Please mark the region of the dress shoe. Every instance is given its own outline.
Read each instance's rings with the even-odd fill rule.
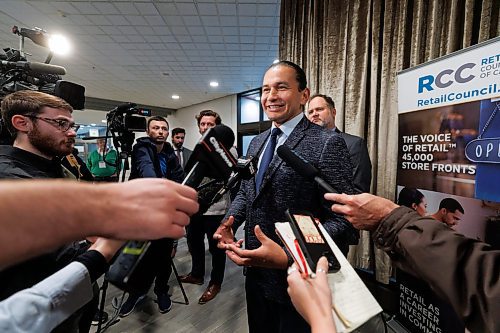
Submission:
[[[179,278],[182,283],[187,283],[192,284],[201,285],[204,283],[204,279],[202,278],[198,278],[191,275],[191,273],[188,273],[190,274],[180,276]]]
[[[219,284],[214,283],[210,282],[209,285],[199,300],[199,304],[204,304],[210,301],[215,298],[218,293],[219,293],[221,289],[221,285]]]

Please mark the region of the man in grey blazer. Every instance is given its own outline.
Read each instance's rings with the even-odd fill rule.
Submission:
[[[357,192],[370,192],[371,176],[371,163],[366,143],[362,138],[342,132],[336,127],[335,122],[336,111],[333,99],[327,95],[318,94],[311,97],[306,114],[309,120],[316,124],[333,131],[342,137],[345,141],[349,151],[351,160],[353,167],[353,179],[355,188]]]
[[[183,128],[174,128],[172,131],[172,144],[176,155],[183,169],[184,169],[186,164],[190,157],[192,153],[192,151],[184,147],[183,148],[183,144],[185,139],[185,129]]]
[[[276,233],[274,223],[287,221],[285,209],[307,210],[317,217],[342,250],[347,253],[349,244],[355,244],[358,240],[358,232],[340,215],[335,214],[328,208],[331,204],[324,200],[322,191],[315,182],[307,180],[296,172],[276,154],[269,158],[268,152],[275,152],[278,146],[285,145],[292,149],[319,169],[324,179],[340,193],[353,193],[352,176],[352,168],[346,144],[340,137],[308,121],[302,113],[310,95],[304,71],[296,64],[286,61],[281,61],[271,66],[264,75],[261,100],[262,105],[267,115],[272,122],[272,128],[256,136],[249,145],[247,156],[259,157],[258,171],[256,176],[249,180],[242,181],[240,189],[223,222],[213,237],[219,240],[218,246],[225,249],[228,257],[237,264],[245,267],[246,283],[245,281],[249,332],[310,332],[310,327],[294,308],[287,293],[286,268],[292,263]],[[234,231],[245,222],[245,249],[242,248],[242,240],[234,241]],[[269,165],[265,165],[267,160],[271,161]]]

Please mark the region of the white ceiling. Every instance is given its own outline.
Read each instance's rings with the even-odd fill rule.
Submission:
[[[71,40],[72,54],[64,58],[56,54],[50,64],[66,66],[68,74],[63,78],[86,87],[86,96],[176,109],[261,86],[262,73],[278,56],[278,40],[280,0],[152,0],[130,1],[126,0],[100,1],[75,0],[71,1],[0,0],[0,48],[10,47],[18,49],[18,37],[10,32],[13,25],[28,28],[39,27],[50,33],[61,33]],[[33,54],[28,60],[43,62],[48,52],[26,39],[24,50]],[[216,89],[208,86],[211,80],[219,81],[219,85]],[[181,95],[179,100],[170,99],[173,94]]]

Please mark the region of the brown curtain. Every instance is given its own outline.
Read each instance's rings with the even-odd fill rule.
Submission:
[[[282,0],[279,45],[280,59],[292,61],[302,66],[306,72],[312,93],[323,93],[333,97],[337,110],[336,125],[346,132],[363,137],[367,140],[373,167],[372,193],[391,199],[395,198],[397,161],[397,138],[398,130],[396,73],[403,70],[500,35],[499,0],[350,0]],[[391,274],[391,263],[386,255],[377,251],[371,256],[372,248],[368,233],[363,231],[360,244],[352,249],[349,256],[352,263],[361,268],[376,268],[377,280],[387,282]],[[376,263],[371,262],[374,256]]]

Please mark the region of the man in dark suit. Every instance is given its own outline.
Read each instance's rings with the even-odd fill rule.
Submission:
[[[190,157],[192,153],[192,151],[184,147],[183,146],[185,138],[185,129],[183,128],[174,128],[172,131],[172,144],[176,155],[182,168],[184,169],[186,164]]]
[[[349,151],[352,165],[353,165],[353,179],[355,188],[359,193],[370,191],[371,177],[371,163],[366,143],[362,138],[342,132],[336,127],[335,122],[336,111],[334,103],[331,97],[324,95],[318,94],[311,97],[306,115],[311,122],[333,131],[341,136],[345,141]]]
[[[314,214],[343,251],[347,252],[349,244],[357,244],[358,234],[342,216],[332,213],[322,196],[323,192],[316,183],[305,179],[297,173],[275,153],[278,146],[284,145],[294,150],[320,170],[325,180],[329,183],[340,193],[354,193],[352,182],[352,169],[345,141],[309,121],[304,117],[303,110],[310,96],[304,71],[296,64],[286,61],[281,61],[271,66],[264,75],[261,100],[262,105],[268,117],[272,122],[272,128],[255,137],[249,145],[248,155],[259,156],[258,172],[254,178],[242,181],[240,189],[227,214],[225,219],[214,236],[219,240],[218,246],[225,249],[228,257],[237,264],[245,267],[246,278],[245,282],[249,332],[307,332],[311,329],[294,308],[287,293],[286,268],[292,263],[276,233],[274,223],[287,221],[285,209],[306,210]],[[245,249],[241,248],[242,240],[234,241],[234,232],[245,220]]]

